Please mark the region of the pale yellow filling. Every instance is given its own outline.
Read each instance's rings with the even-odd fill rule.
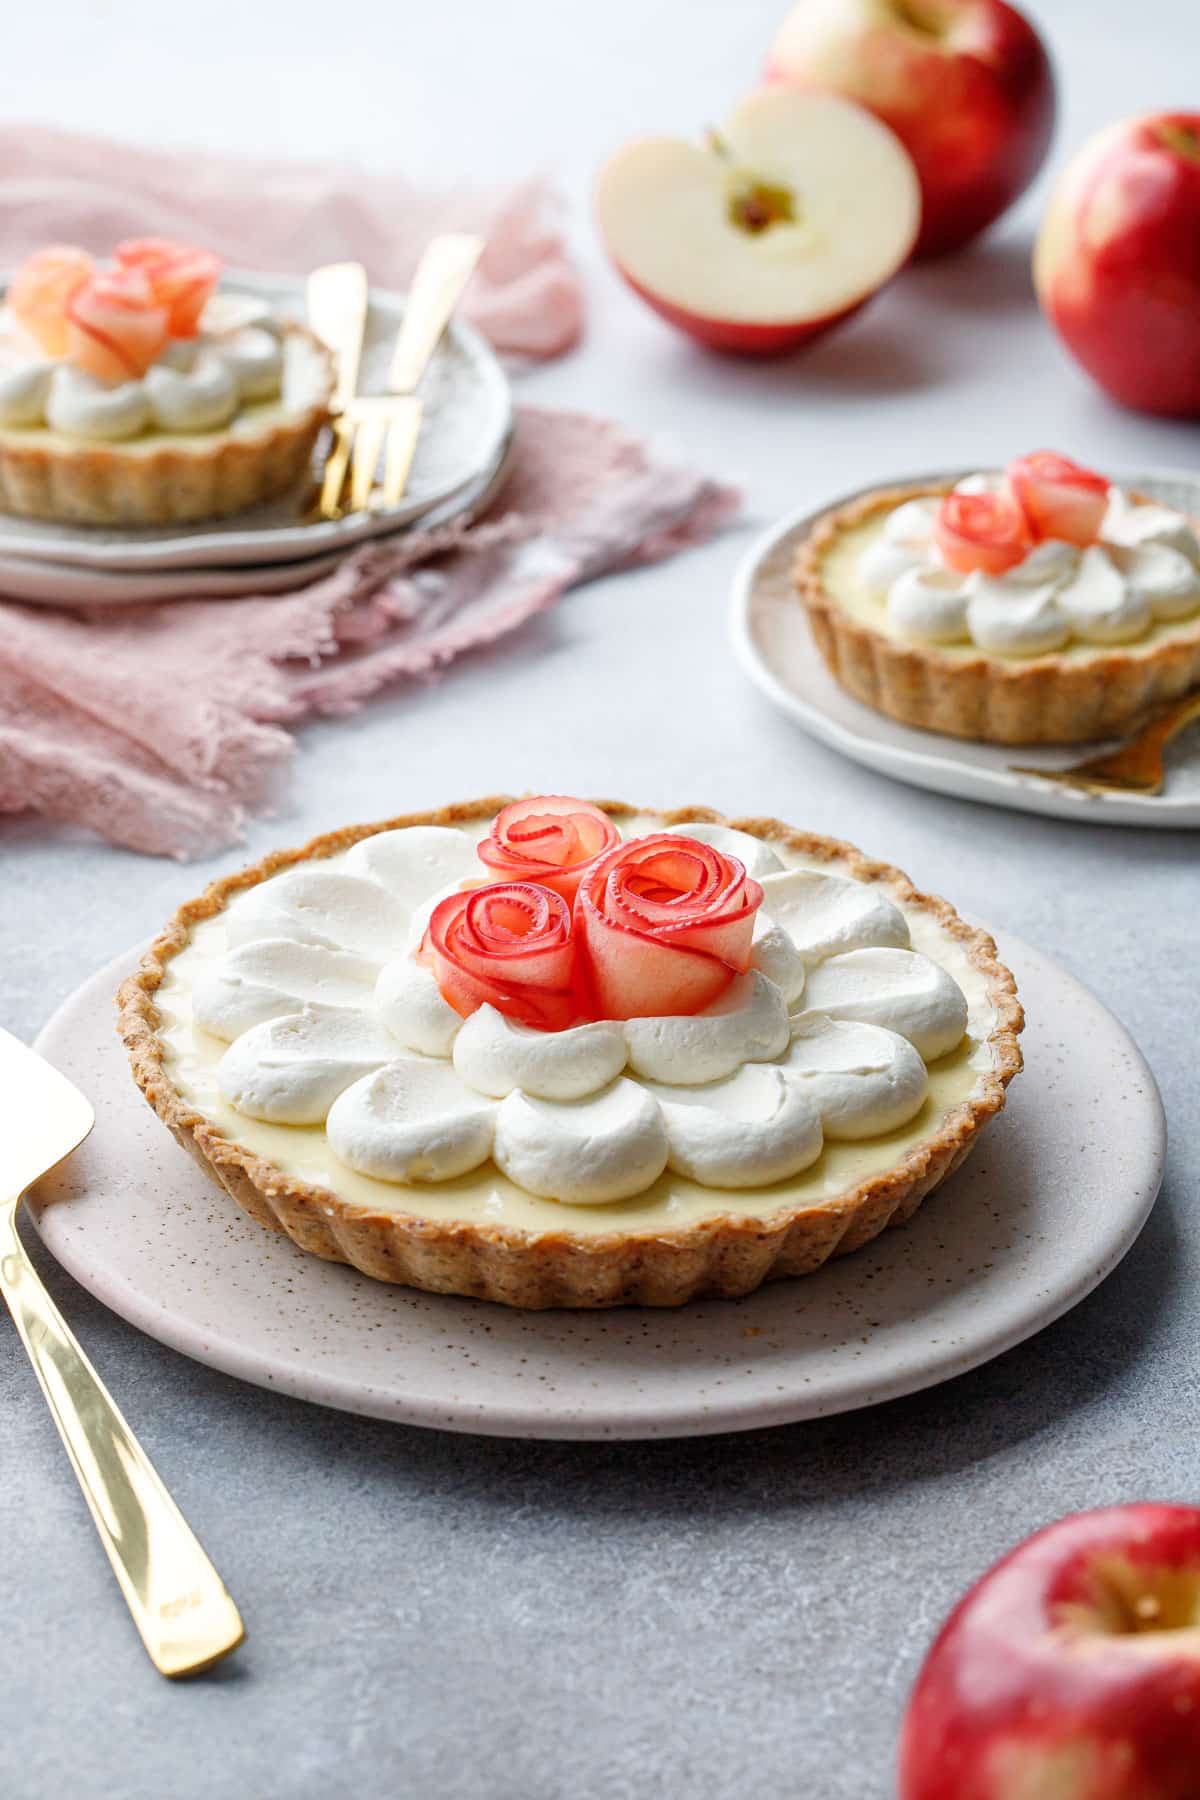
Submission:
[[[226,1136],[264,1157],[291,1176],[375,1212],[418,1214],[433,1220],[588,1233],[676,1228],[724,1213],[758,1217],[819,1204],[894,1165],[936,1131],[945,1115],[970,1095],[982,1073],[994,1067],[987,1039],[996,1021],[984,976],[969,963],[961,943],[947,935],[931,915],[903,906],[915,948],[944,965],[968,999],[968,1031],[957,1050],[929,1067],[929,1092],[921,1112],[905,1128],[861,1143],[827,1143],[816,1163],[793,1179],[751,1191],[718,1191],[700,1186],[668,1170],[653,1186],[629,1200],[605,1205],[572,1206],[536,1198],[513,1184],[490,1162],[467,1176],[436,1184],[413,1186],[381,1182],[352,1172],[333,1155],[322,1127],[274,1126],[250,1119],[223,1101],[216,1084],[216,1067],[228,1046],[192,1025],[191,988],[199,973],[226,951],[226,933],[221,914],[197,926],[187,947],[169,962],[157,998],[167,1050],[166,1066],[179,1092]],[[775,846],[786,866],[828,868],[826,864]],[[661,822],[647,816],[622,825],[624,836],[655,830]],[[475,839],[487,825],[463,827]],[[321,866],[335,868],[345,859],[339,855]]]
[[[889,614],[885,596],[868,590],[859,573],[861,555],[882,537],[888,515],[885,509],[856,525],[840,531],[821,559],[820,576],[825,591],[851,618],[887,638],[902,643],[920,644],[924,649],[953,660],[971,660],[987,654],[972,642],[931,644],[900,628]],[[1056,660],[1081,661],[1120,654],[1137,657],[1147,655],[1173,639],[1194,640],[1200,633],[1200,618],[1193,616],[1185,620],[1155,621],[1147,632],[1135,641],[1112,646],[1074,640],[1052,654]]]

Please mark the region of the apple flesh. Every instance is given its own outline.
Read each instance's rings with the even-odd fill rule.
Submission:
[[[899,1800],[1195,1800],[1200,1791],[1200,1508],[1141,1503],[1076,1514],[1032,1536],[1002,1559],[968,1592],[943,1627],[919,1674],[903,1725],[899,1756]]]
[[[862,109],[835,97],[766,88],[742,101],[722,130],[702,145],[665,137],[639,138],[616,151],[599,174],[596,199],[599,228],[621,276],[662,316],[709,347],[746,354],[771,354],[794,348],[848,318],[900,268],[911,252],[919,224],[920,198],[915,169],[894,135]]]
[[[1053,70],[1041,39],[1027,20],[1003,0],[799,0],[785,20],[767,57],[766,79],[837,93],[868,107],[900,137],[916,163],[923,193],[923,217],[916,254],[931,257],[958,248],[983,231],[1025,190],[1042,165],[1052,137],[1056,104]]]
[[[1200,113],[1147,116],[1118,123],[1090,140],[1067,167],[1053,195],[1037,243],[1034,264],[1035,283],[1042,308],[1078,361],[1120,404],[1166,416],[1200,417]]]

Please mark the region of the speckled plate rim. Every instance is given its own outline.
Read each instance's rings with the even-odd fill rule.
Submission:
[[[97,1133],[42,1189],[29,1210],[49,1250],[76,1280],[119,1315],[165,1344],[239,1379],[336,1408],[405,1423],[487,1435],[573,1439],[633,1439],[702,1435],[783,1424],[873,1405],[951,1379],[1009,1349],[1062,1315],[1094,1289],[1128,1251],[1150,1211],[1162,1178],[1166,1128],[1154,1078],[1128,1033],[1087,988],[1021,940],[1001,934],[1001,955],[1016,972],[1031,1020],[1025,1039],[1028,1065],[979,1150],[907,1226],[813,1276],[770,1285],[743,1301],[697,1303],[681,1309],[525,1314],[473,1301],[397,1290],[309,1256],[240,1215],[168,1138],[130,1080],[112,1022],[112,993],[139,953],[127,952],[85,982],[53,1015],[36,1045],[97,1103]],[[181,1267],[203,1253],[219,1276],[224,1254],[236,1294],[248,1268],[258,1343],[214,1324],[187,1286],[187,1304],[167,1305],[138,1274],[146,1239],[115,1230],[108,1206],[89,1213],[89,1168],[108,1156],[124,1190],[160,1151],[180,1177],[168,1204],[151,1174],[154,1225]],[[1024,1243],[984,1271],[971,1265],[946,1301],[928,1297],[956,1236],[966,1257],[986,1256],[989,1189],[1005,1203],[989,1217]],[[351,1335],[355,1354],[331,1368],[303,1348],[305,1328],[334,1317]],[[364,1346],[396,1351],[389,1382],[365,1372]],[[266,1345],[268,1311],[276,1305],[291,1352]],[[462,1375],[465,1338],[490,1359],[481,1376]],[[1047,1032],[1049,1019],[1074,1020],[1068,1056]],[[563,1399],[539,1362],[563,1381],[576,1370],[574,1399]],[[1044,1145],[1035,1185],[1021,1157]],[[414,1353],[430,1364],[433,1378],[412,1376]],[[645,1399],[635,1392],[643,1377],[664,1385]],[[390,1322],[396,1336],[390,1346],[370,1332]],[[1082,1204],[1090,1180],[1103,1209]]]
[[[514,407],[510,385],[496,354],[477,331],[461,319],[451,319],[446,332],[464,363],[469,365],[483,401],[472,440],[470,458],[434,490],[418,496],[411,492],[395,507],[333,520],[248,523],[236,516],[149,535],[142,531],[60,526],[4,513],[0,556],[72,564],[78,567],[127,572],[305,560],[399,530],[468,491],[496,462],[513,427]],[[285,303],[300,319],[304,316],[303,278],[229,268],[222,279],[227,290]],[[403,314],[404,295],[372,287],[369,302],[379,312],[381,332],[389,343]],[[427,411],[422,430],[437,430],[437,415]],[[6,275],[0,277],[0,297],[9,285]],[[271,508],[282,510],[289,502],[271,502]]]
[[[811,651],[802,692],[771,658],[756,629],[755,608],[764,601],[764,568],[801,538],[819,517],[884,484],[873,482],[815,506],[807,504],[774,523],[751,546],[734,574],[729,620],[730,639],[738,661],[760,691],[808,733],[859,764],[913,786],[983,803],[1084,823],[1172,829],[1200,827],[1200,795],[1172,794],[1170,781],[1163,795],[1089,794],[1011,772],[1012,761],[1062,768],[1088,754],[1084,745],[1063,747],[970,745],[971,761],[954,739],[916,730],[875,712],[841,691],[821,658],[797,600],[795,627]],[[1183,487],[1195,495],[1194,511],[1200,512],[1200,476],[1181,469],[1117,471],[1115,481],[1153,495],[1158,489]],[[903,476],[911,483],[955,481],[970,471],[961,469]]]

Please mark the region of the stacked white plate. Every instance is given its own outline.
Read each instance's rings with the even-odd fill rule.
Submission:
[[[284,592],[319,576],[356,543],[420,526],[424,528],[481,511],[502,482],[513,433],[513,406],[508,382],[494,354],[473,328],[454,320],[444,335],[422,383],[423,425],[406,494],[396,507],[312,522],[302,515],[310,496],[294,494],[231,518],[181,527],[119,529],[72,527],[0,514],[0,596],[53,605],[122,605],[156,599]],[[373,290],[364,345],[361,391],[380,393],[404,307],[403,296]],[[240,273],[229,277],[222,286],[303,318],[303,283],[294,279]]]

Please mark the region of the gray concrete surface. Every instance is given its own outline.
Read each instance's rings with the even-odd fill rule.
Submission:
[[[706,551],[581,592],[495,653],[387,697],[358,718],[306,729],[280,816],[252,824],[245,849],[181,870],[22,820],[0,822],[0,1019],[28,1037],[81,979],[222,868],[335,823],[500,788],[543,787],[768,811],[860,841],[981,919],[1016,929],[1093,986],[1133,1030],[1160,1079],[1173,1134],[1168,1180],[1149,1226],[1121,1269],[1071,1316],[993,1365],[921,1397],[820,1424],[692,1443],[578,1447],[456,1438],[343,1417],[238,1385],[142,1338],[41,1259],[52,1288],[243,1605],[251,1637],[238,1657],[208,1679],[168,1688],[145,1665],[31,1375],[7,1326],[0,1330],[0,1524],[8,1560],[0,1641],[0,1793],[8,1800],[354,1800],[787,1795],[813,1800],[888,1800],[893,1742],[906,1690],[936,1623],[967,1582],[1014,1540],[1062,1511],[1128,1497],[1196,1498],[1197,1262],[1196,932],[1200,839],[1056,823],[923,795],[845,764],[767,709],[731,662],[723,633],[728,581],[751,528],[867,476],[1052,443],[1096,463],[1192,464],[1197,430],[1118,415],[1066,364],[1028,299],[1027,256],[1042,189],[986,244],[957,262],[916,272],[806,360],[749,368],[705,360],[643,313],[602,266],[586,219],[586,179],[602,149],[641,125],[684,129],[713,118],[751,78],[778,9],[770,0],[613,0],[591,12],[538,0],[361,7],[329,42],[326,8],[211,4],[180,41],[144,0],[72,1],[6,22],[2,116],[41,117],[187,142],[342,151],[440,176],[556,169],[571,195],[592,313],[586,348],[522,384],[530,399],[615,413],[746,483],[746,524]],[[1181,100],[1180,61],[1200,47],[1188,0],[1057,0],[1038,9],[1064,68],[1065,112],[1056,158],[1104,119]]]

